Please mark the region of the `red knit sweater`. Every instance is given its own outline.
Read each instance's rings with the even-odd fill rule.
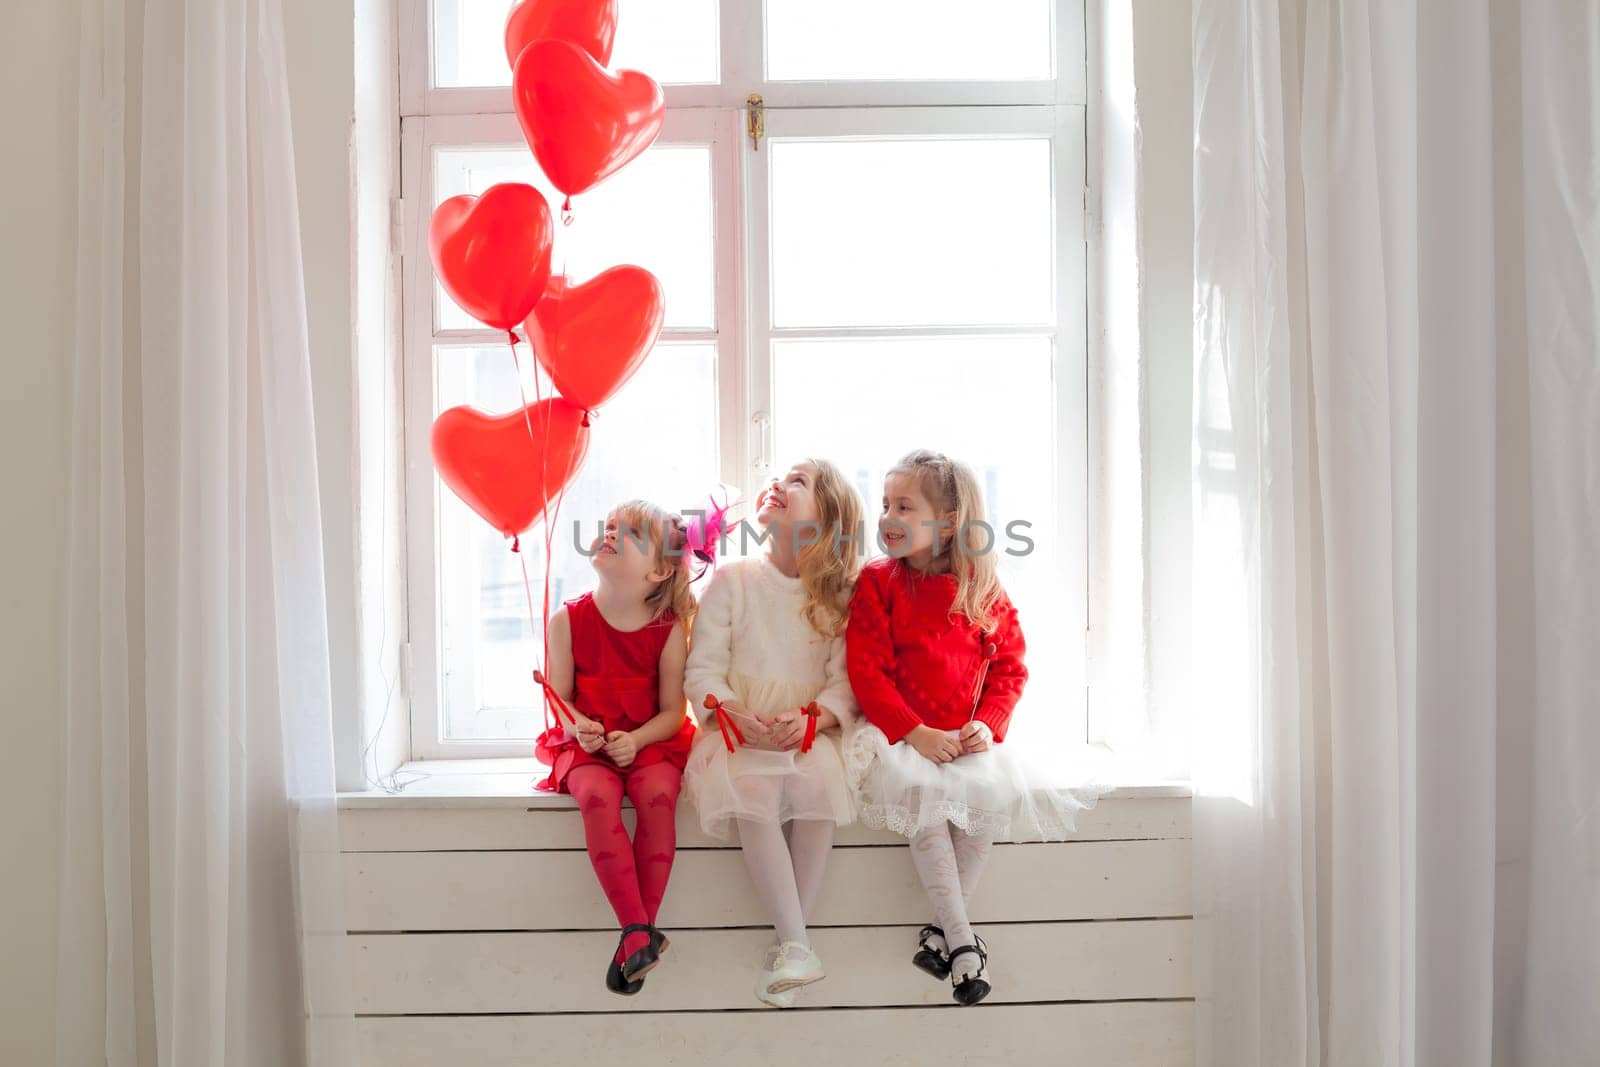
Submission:
[[[860,574],[851,604],[846,637],[848,671],[852,690],[866,718],[881,729],[893,744],[920,723],[942,730],[957,730],[973,718],[988,724],[996,741],[1002,741],[1028,675],[1024,661],[1025,643],[1014,606],[1003,591],[994,611],[996,630],[987,637],[964,617],[949,617],[957,585],[953,575],[920,575],[900,561],[883,557],[868,564]],[[994,646],[987,670],[983,671],[985,645]]]

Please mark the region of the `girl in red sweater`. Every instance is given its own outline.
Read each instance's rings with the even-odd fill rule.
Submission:
[[[980,485],[970,468],[939,453],[918,450],[902,458],[887,475],[878,537],[888,554],[863,568],[852,601],[846,638],[849,681],[867,723],[850,738],[845,762],[861,803],[860,820],[868,826],[886,827],[905,836],[937,921],[921,930],[913,964],[941,979],[951,978],[956,1002],[974,1005],[988,994],[986,945],[973,933],[966,907],[996,837],[1052,838],[1071,832],[1074,813],[1094,804],[1097,788],[1056,788],[1003,742],[1027,677],[1024,639],[1015,609],[996,576],[995,537],[986,525]]]
[[[644,501],[630,501],[611,512],[591,560],[600,581],[595,591],[566,602],[550,619],[547,685],[573,712],[577,722],[564,721],[539,738],[537,753],[553,770],[539,788],[569,792],[578,801],[591,864],[623,931],[606,971],[606,988],[623,996],[637,993],[669,941],[654,925],[675,856],[676,802],[696,727],[687,718],[683,685],[688,633],[695,610],[685,526],[678,517]],[[624,793],[636,810],[636,831],[630,842],[620,816]]]

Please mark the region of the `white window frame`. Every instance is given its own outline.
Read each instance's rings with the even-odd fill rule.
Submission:
[[[668,112],[659,142],[711,145],[714,205],[715,328],[663,330],[662,340],[716,342],[721,479],[751,495],[771,472],[772,340],[801,338],[1037,336],[1053,341],[1058,483],[1053,488],[1061,557],[1085,567],[1067,602],[1066,632],[1086,635],[1088,620],[1088,278],[1084,208],[1086,95],[1083,0],[1054,0],[1057,79],[1037,82],[767,82],[763,76],[762,0],[720,0],[721,84],[665,87]],[[1056,321],[1001,327],[907,327],[773,328],[770,319],[768,140],[853,137],[1051,137],[1055,194]],[[437,487],[428,444],[435,404],[433,349],[436,344],[504,344],[504,332],[481,328],[441,331],[436,325],[426,231],[434,197],[435,150],[467,144],[521,146],[508,88],[431,88],[431,0],[398,0],[401,87],[401,225],[406,548],[409,624],[411,758],[419,761],[529,755],[528,740],[444,740],[435,515]],[[753,151],[745,130],[746,100],[754,92],[765,101],[766,140]],[[1072,713],[1088,737],[1087,694],[1079,694]],[[1084,656],[1087,639],[1073,644],[1073,656]],[[1087,678],[1081,660],[1075,676]]]

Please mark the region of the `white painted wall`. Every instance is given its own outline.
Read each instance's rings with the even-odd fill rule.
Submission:
[[[1192,91],[1189,5],[1181,0],[1099,0],[1090,7],[1091,59],[1096,80],[1091,102],[1090,164],[1095,191],[1091,245],[1096,271],[1091,278],[1090,423],[1091,427],[1090,634],[1090,739],[1109,744],[1121,756],[1155,777],[1182,776],[1187,772],[1186,728],[1190,671],[1190,430],[1192,327]]]
[[[0,385],[0,492],[5,516],[0,525],[0,569],[4,608],[0,613],[0,678],[7,752],[0,780],[0,973],[0,1063],[25,1067],[50,1064],[53,1054],[56,895],[59,827],[60,592],[64,563],[68,343],[75,233],[77,5],[56,0],[10,0],[0,44],[0,99],[7,99],[0,182],[0,321],[4,323],[3,381]]]
[[[1149,701],[1151,734],[1163,740],[1152,757],[1163,774],[1184,775],[1191,661],[1191,445],[1193,282],[1193,103],[1190,4],[1181,0],[1134,0],[1132,14],[1139,178],[1140,339],[1146,372],[1145,401],[1147,564],[1149,627]]]

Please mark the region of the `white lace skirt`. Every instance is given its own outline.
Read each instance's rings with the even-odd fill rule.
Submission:
[[[1096,780],[1060,784],[1056,774],[1025,759],[1022,751],[1001,742],[984,752],[965,754],[946,764],[933,764],[905,741],[889,744],[885,734],[875,726],[862,723],[846,740],[843,754],[847,777],[859,800],[859,820],[868,827],[889,829],[908,838],[945,820],[971,835],[1020,841],[1064,839],[1075,829],[1075,814],[1092,807],[1109,786]]]
[[[744,819],[779,824],[792,820],[827,820],[843,826],[854,820],[853,795],[847,783],[836,731],[818,732],[809,753],[740,747],[730,754],[719,730],[713,725],[701,729],[684,770],[684,789],[705,833],[721,840],[733,839],[733,820]],[[754,713],[770,715],[787,708],[802,707],[816,696],[819,687],[760,680],[734,674],[728,678],[742,705]]]

